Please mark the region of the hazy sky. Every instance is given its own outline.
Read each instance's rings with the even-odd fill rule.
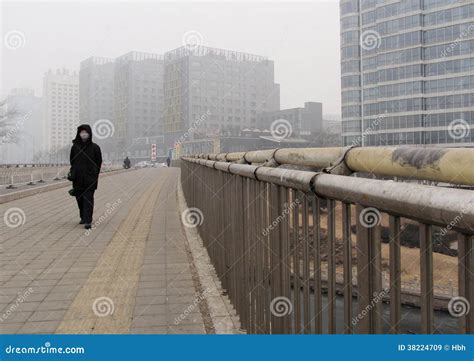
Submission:
[[[189,31],[197,31],[202,35],[203,45],[263,55],[275,61],[276,80],[281,86],[281,108],[302,106],[305,101],[322,101],[324,113],[340,114],[339,2],[335,0],[301,2],[264,1],[212,2],[191,1],[149,2],[130,1],[126,2],[103,1],[71,2],[20,2],[2,2],[2,95],[6,95],[14,87],[33,87],[39,96],[42,92],[42,78],[45,70],[65,67],[78,70],[80,61],[90,56],[116,57],[131,50],[162,53],[183,45],[183,34]],[[17,49],[6,45],[6,33],[18,30],[25,41]]]

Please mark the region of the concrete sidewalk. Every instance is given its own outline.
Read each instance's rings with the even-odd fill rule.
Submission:
[[[101,179],[97,190],[93,230],[87,231],[78,224],[79,218],[75,199],[67,194],[67,189],[63,188],[39,194],[0,205],[2,220],[0,228],[0,333],[200,333],[213,332],[210,324],[206,321],[206,301],[199,292],[199,281],[192,269],[188,247],[178,211],[176,187],[180,170],[171,168],[157,169],[150,168],[115,175]]]

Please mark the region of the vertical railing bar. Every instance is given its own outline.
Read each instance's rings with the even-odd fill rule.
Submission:
[[[432,333],[433,325],[433,307],[434,303],[433,298],[433,259],[432,246],[431,225],[420,224],[420,268],[421,290],[421,332],[427,334]]]
[[[300,224],[299,218],[301,199],[300,193],[295,190],[293,192],[294,198],[299,200],[298,204],[294,207],[293,216],[293,223],[294,221],[293,230],[294,249],[293,256],[293,292],[295,301],[294,303],[295,315],[294,317],[295,321],[294,332],[298,334],[302,333],[301,322],[301,300],[300,294],[301,290],[300,281],[300,255],[299,228],[300,230],[299,222]]]
[[[303,276],[304,274],[303,283],[303,303],[304,321],[303,330],[305,334],[309,333],[311,332],[310,309],[310,302],[309,275],[310,271],[309,266],[309,236],[308,213],[308,199],[307,194],[302,194],[303,199],[302,210],[302,218],[303,238],[302,242],[303,254]]]
[[[352,317],[352,241],[351,234],[352,236],[351,225],[351,205],[347,203],[342,203],[342,214],[343,236],[343,272],[344,282],[343,286],[344,304],[344,333],[349,334],[353,334]]]
[[[336,226],[335,201],[328,199],[327,202],[327,257],[328,291],[327,295],[328,299],[328,333],[332,334],[336,333],[336,276],[335,253],[335,244],[336,240],[335,235]]]
[[[389,220],[389,256],[390,278],[390,333],[396,334],[400,333],[401,307],[401,256],[400,227],[401,226],[400,217],[390,215]]]
[[[256,181],[255,184],[257,192],[258,197],[256,201],[256,221],[257,219],[256,250],[256,301],[257,305],[256,308],[257,318],[256,329],[256,333],[262,333],[264,325],[264,302],[263,304],[264,299],[262,290],[263,286],[262,281],[263,283],[263,249],[262,245],[263,241],[262,232],[263,234],[265,228],[264,224],[262,220],[263,205],[262,190],[262,182]]]
[[[314,196],[312,201],[313,215],[313,254],[314,262],[313,260],[314,274],[314,317],[315,333],[320,335],[323,331],[322,328],[322,297],[321,293],[322,289],[321,282],[321,241],[320,234],[321,230],[320,219],[320,202],[318,197]]]
[[[470,334],[474,333],[474,275],[473,277],[474,269],[474,236],[459,234],[458,237],[458,259],[459,287],[458,296],[465,298],[458,301],[461,306],[460,319],[459,317],[460,327],[460,333]]]
[[[271,265],[270,260],[270,236],[267,231],[267,233],[264,237],[264,283],[265,287],[264,289],[265,297],[264,295],[265,319],[265,330],[267,334],[271,332],[271,313],[270,306],[271,298],[270,275],[271,277],[270,270]],[[269,190],[270,186],[268,183],[264,183],[264,221],[265,227],[269,228],[270,222],[270,203]]]

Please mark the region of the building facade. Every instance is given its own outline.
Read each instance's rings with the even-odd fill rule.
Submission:
[[[343,145],[388,146],[403,144],[450,146],[465,146],[474,144],[474,96],[474,3],[469,0],[401,0],[397,1],[361,0],[342,0],[340,4],[341,30],[342,135]]]
[[[130,141],[136,138],[140,138],[152,136],[162,136],[163,83],[163,59],[161,55],[148,53],[137,52],[133,51],[125,54],[116,59],[114,81],[114,117],[115,133],[117,137]]]
[[[45,73],[43,80],[43,128],[44,150],[51,152],[55,152],[62,148],[71,145],[71,141],[75,137],[79,120],[79,77],[77,72],[63,69],[55,72],[50,70]]]
[[[279,85],[274,82],[274,62],[261,56],[202,46],[194,47],[181,47],[165,54],[164,106],[164,130],[167,146],[172,147],[177,142],[193,140],[193,134],[196,129],[204,130],[206,134],[210,136],[218,134],[225,129],[233,130],[257,126],[257,113],[280,110],[280,96]]]
[[[113,125],[114,119],[114,75],[115,63],[114,59],[109,58],[91,57],[80,63],[79,80],[79,87],[80,109],[79,114],[80,122],[92,125],[98,120],[105,119],[110,120]]]
[[[267,112],[258,113],[258,127],[261,129],[270,129],[275,122],[282,120],[286,120],[291,126],[292,136],[309,136],[317,134],[323,130],[323,126],[322,103],[316,102],[305,102],[304,107],[293,108]]]

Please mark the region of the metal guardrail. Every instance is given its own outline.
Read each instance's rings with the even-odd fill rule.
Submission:
[[[474,185],[474,148],[433,148],[405,147],[377,147],[317,148],[290,148],[231,153],[207,154],[196,155],[197,158],[251,164],[292,165],[310,167],[316,169],[339,166],[338,173],[347,175],[355,172],[366,173],[383,176],[393,176],[427,180],[457,184]]]
[[[0,166],[0,185],[6,185],[11,188],[16,188],[14,187],[20,184],[28,184],[32,185],[37,183],[41,183],[53,180],[60,180],[65,179],[70,168],[70,165],[58,165],[34,164],[29,165],[23,164],[21,165],[4,165]],[[106,172],[119,169],[122,169],[122,165],[110,165],[108,166],[103,166],[100,172]]]
[[[249,333],[335,333],[342,321],[344,333],[401,333],[402,299],[401,235],[406,222],[419,224],[419,301],[421,317],[420,333],[434,333],[434,309],[437,301],[433,276],[433,241],[439,229],[457,233],[458,295],[451,298],[448,306],[459,314],[459,333],[472,333],[474,329],[474,313],[468,309],[474,303],[474,194],[471,190],[454,189],[346,176],[316,172],[269,167],[261,164],[275,165],[272,158],[280,165],[284,159],[296,159],[297,164],[325,166],[331,157],[343,154],[344,150],[314,151],[304,150],[297,157],[298,150],[271,151],[275,158],[261,152],[245,152],[245,160],[260,165],[242,164],[242,154],[204,155],[181,158],[181,183],[188,207],[197,212],[198,230],[224,288],[240,317],[242,325]],[[465,162],[451,154],[449,158],[453,165],[425,171],[431,178],[456,180],[450,169],[456,165],[471,163],[473,158]],[[388,229],[389,263],[383,267],[381,231],[385,223]],[[343,319],[336,321],[336,302],[338,292],[343,294]],[[374,160],[362,160],[371,152],[365,151],[356,155],[359,164],[367,165]],[[389,302],[389,319],[383,319],[382,302]],[[459,169],[464,181],[470,179],[470,172]],[[401,164],[395,164],[392,171],[387,167],[384,171],[397,173]],[[342,283],[336,282],[340,277],[337,267],[342,268]],[[471,150],[460,150],[457,155],[470,154]],[[385,152],[375,149],[375,158]],[[357,310],[352,304],[357,295]],[[204,158],[221,159],[225,161],[208,160]],[[323,288],[327,293],[323,303]]]

